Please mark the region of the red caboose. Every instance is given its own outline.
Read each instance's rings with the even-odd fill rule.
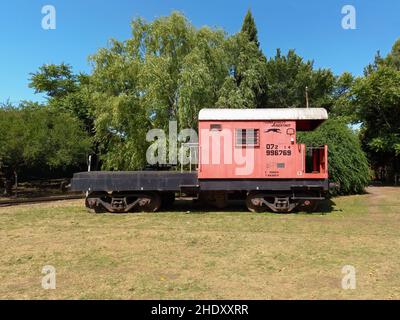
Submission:
[[[199,179],[324,179],[328,179],[327,162],[327,146],[311,149],[302,144],[297,144],[296,137],[297,131],[308,131],[313,130],[327,118],[327,110],[318,108],[304,109],[204,109],[200,111],[199,118]]]
[[[204,109],[199,112],[199,158],[198,177],[202,191],[207,189],[228,191],[241,190],[246,184],[246,191],[250,194],[247,198],[249,208],[256,211],[263,210],[268,207],[275,211],[290,211],[298,205],[310,206],[317,200],[322,198],[322,194],[328,184],[328,167],[327,146],[315,147],[307,147],[303,144],[297,144],[296,135],[298,131],[309,131],[313,130],[328,118],[326,110],[319,108],[284,108],[280,109]]]
[[[105,210],[112,212],[145,211],[156,211],[164,204],[171,204],[176,194],[194,196],[218,207],[224,207],[230,199],[245,199],[248,210],[260,212],[270,209],[276,212],[289,212],[296,208],[312,210],[317,202],[324,199],[328,191],[328,160],[327,145],[314,147],[297,144],[297,131],[312,131],[328,118],[326,110],[319,108],[284,108],[280,109],[202,109],[199,114],[199,127],[198,166],[195,172],[159,171],[104,172],[88,172],[75,174],[71,186],[72,190],[87,191],[86,206],[98,211]]]

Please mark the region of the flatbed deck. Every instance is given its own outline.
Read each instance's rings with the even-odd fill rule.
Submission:
[[[181,191],[182,187],[189,186],[194,187],[198,186],[197,172],[158,171],[94,171],[90,172],[75,173],[71,183],[71,191],[84,191],[88,190],[92,191],[101,191],[112,192],[119,191],[173,191],[177,192]]]

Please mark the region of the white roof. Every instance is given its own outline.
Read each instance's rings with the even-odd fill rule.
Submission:
[[[326,109],[322,108],[281,108],[259,109],[238,109],[216,108],[212,108],[208,109],[201,109],[199,113],[199,120],[238,120],[324,120],[328,119],[328,115]]]

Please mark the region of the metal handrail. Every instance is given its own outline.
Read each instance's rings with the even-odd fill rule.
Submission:
[[[189,148],[189,172],[192,172],[192,167],[193,163],[192,162],[193,156],[194,154],[194,159],[197,159],[196,163],[193,164],[198,165],[198,155],[199,143],[183,143],[182,142],[181,147],[185,147]],[[180,161],[181,167],[181,172],[185,171],[183,170],[183,152],[181,152],[181,157]],[[194,153],[192,153],[192,150],[194,150]]]

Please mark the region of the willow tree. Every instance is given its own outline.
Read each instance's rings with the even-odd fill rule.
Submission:
[[[149,23],[140,18],[132,21],[132,37],[124,41],[112,40],[109,48],[103,48],[91,57],[94,68],[90,83],[93,96],[93,109],[96,131],[96,140],[103,145],[104,155],[104,167],[111,169],[137,169],[145,164],[145,156],[148,143],[145,139],[147,130],[157,128],[168,131],[169,120],[177,120],[179,128],[197,128],[197,112],[202,108],[214,106],[218,98],[219,90],[228,73],[228,65],[225,50],[226,37],[223,31],[203,27],[197,30],[183,15],[174,12],[169,16],[159,18]]]

